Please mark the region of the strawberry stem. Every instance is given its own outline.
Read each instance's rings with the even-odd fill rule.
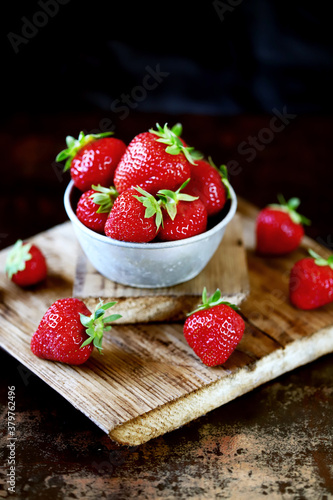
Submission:
[[[189,316],[199,311],[223,304],[228,306],[237,311],[239,310],[238,306],[229,302],[223,300],[221,296],[221,292],[218,288],[210,297],[207,297],[207,292],[206,287],[204,287],[202,295],[202,304],[199,305],[196,309],[186,315]]]
[[[25,269],[27,261],[32,259],[32,255],[31,255],[30,251],[32,244],[28,243],[23,243],[22,239],[18,239],[11,250],[8,254],[5,265],[5,271],[9,279],[15,274],[19,271],[23,271]]]
[[[167,145],[165,151],[172,155],[176,155],[182,153],[184,154],[186,158],[191,164],[195,164],[195,160],[200,160],[203,156],[200,152],[196,151],[194,147],[184,146],[184,145],[179,136],[182,131],[182,124],[176,124],[170,129],[166,123],[163,128],[157,123],[156,126],[157,130],[149,129],[149,132],[158,136],[160,138],[155,140]]]
[[[296,224],[310,225],[311,221],[307,218],[296,211],[300,204],[300,199],[295,197],[292,198],[287,202],[282,194],[278,194],[277,197],[280,204],[271,204],[267,206],[274,209],[286,211],[289,215],[292,221]]]
[[[314,251],[312,249],[308,249],[309,254],[315,259],[314,261],[316,265],[321,266],[329,266],[332,270],[333,268],[333,254],[331,255],[326,259],[322,257]]]
[[[90,196],[94,203],[100,205],[96,213],[109,213],[118,194],[117,190],[113,187],[107,188],[100,185],[96,186],[92,185],[92,189],[97,192]]]
[[[71,165],[72,160],[78,152],[78,151],[89,143],[95,140],[110,136],[114,132],[107,132],[96,134],[91,134],[85,135],[83,131],[81,131],[77,139],[71,136],[66,136],[66,142],[67,148],[58,153],[56,157],[56,161],[59,162],[66,160],[65,166],[64,167],[64,171],[69,170]]]
[[[151,194],[139,186],[135,187],[138,192],[142,194],[142,196],[133,195],[137,200],[143,204],[146,209],[145,214],[145,218],[149,218],[155,216],[156,232],[160,228],[161,224],[163,227],[163,219],[160,204],[158,200]]]
[[[86,333],[88,337],[82,344],[80,347],[81,348],[93,342],[93,344],[98,350],[101,354],[102,347],[102,343],[104,331],[108,331],[112,329],[111,325],[105,325],[108,323],[112,322],[122,317],[122,316],[118,314],[114,314],[104,318],[105,311],[116,304],[116,302],[111,302],[104,304],[100,301],[97,305],[94,311],[91,316],[86,316],[80,313],[80,319],[81,323],[86,329]]]
[[[185,193],[181,193],[181,190],[184,189],[191,179],[189,177],[176,191],[172,191],[167,189],[162,189],[157,192],[157,197],[158,195],[160,205],[165,209],[173,221],[177,213],[177,205],[179,201],[193,201],[199,198]]]

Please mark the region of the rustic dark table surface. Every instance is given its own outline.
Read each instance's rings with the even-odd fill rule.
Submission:
[[[326,356],[277,379],[175,431],[135,448],[121,447],[111,442],[104,433],[59,395],[5,352],[0,351],[1,393],[1,454],[0,498],[37,499],[59,499],[197,498],[254,499],[267,497],[274,499],[333,499],[333,450],[332,437],[333,393],[333,355]],[[306,229],[306,234],[333,250],[332,205],[333,194],[332,155],[332,117],[298,116],[282,109],[263,116],[173,116],[130,112],[126,119],[114,121],[102,114],[42,115],[35,116],[15,115],[2,122],[0,132],[1,158],[0,247],[5,248],[19,238],[23,239],[67,220],[62,203],[62,196],[69,178],[55,162],[56,153],[65,147],[65,135],[78,135],[79,131],[104,131],[114,126],[116,135],[128,142],[134,135],[158,123],[181,121],[184,127],[184,138],[218,163],[227,163],[231,181],[238,195],[260,207],[275,201],[277,193],[282,192],[286,198],[297,195],[301,200],[300,212],[312,219],[312,225]],[[9,494],[6,473],[8,450],[7,421],[8,389],[15,385],[16,399],[16,494]]]

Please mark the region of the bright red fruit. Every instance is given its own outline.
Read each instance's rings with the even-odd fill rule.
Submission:
[[[75,186],[83,192],[89,190],[91,186],[99,184],[105,187],[113,185],[114,172],[120,160],[126,149],[125,143],[119,139],[107,137],[113,133],[109,132],[98,134],[92,134],[86,135],[81,131],[78,140],[70,136],[66,137],[67,148],[59,153],[56,158],[58,162],[66,160],[64,171],[70,169],[71,177]]]
[[[107,220],[104,228],[106,236],[122,241],[141,243],[146,243],[152,241],[157,235],[161,222],[161,213],[157,200],[149,193],[140,188],[136,188],[132,187],[121,193],[116,199]],[[138,193],[142,194],[141,198]]]
[[[119,193],[120,193],[132,186],[140,186],[152,194],[155,195],[159,189],[165,189],[176,190],[184,181],[190,177],[191,165],[200,155],[192,148],[184,145],[183,141],[179,137],[181,130],[181,125],[176,125],[170,130],[165,123],[163,128],[157,124],[157,131],[151,130],[140,134],[134,137],[128,146],[116,169],[114,179],[114,184]]]
[[[202,160],[197,160],[195,165],[191,165],[191,179],[184,191],[185,192],[191,195],[199,197],[204,204],[206,208],[208,216],[214,215],[221,211],[230,195],[229,194],[229,184],[227,174],[227,169],[225,165],[223,165],[218,169],[210,159],[210,161]]]
[[[260,211],[256,221],[256,249],[259,254],[268,255],[283,255],[289,253],[298,247],[304,235],[303,224],[310,224],[309,220],[296,212],[301,200],[297,198],[291,198],[287,203],[282,196],[279,196],[280,204],[273,204]]]
[[[92,186],[93,189],[86,191],[80,196],[76,209],[76,216],[85,226],[92,230],[101,234],[104,234],[104,227],[110,211],[113,205],[114,201],[118,194],[113,187],[109,188],[98,186]]]
[[[326,259],[322,258],[317,254],[311,250],[309,250],[311,257],[304,258],[295,263],[290,273],[289,288],[290,301],[296,307],[300,309],[307,310],[318,308],[333,301],[333,255]]]
[[[207,301],[206,293],[206,289],[203,290],[203,304],[196,309],[186,320],[184,324],[183,331],[185,338],[189,345],[205,365],[210,366],[216,366],[224,363],[230,356],[242,338],[245,328],[245,323],[235,309],[237,307],[221,300],[221,293],[218,289]]]
[[[99,303],[93,315],[81,300],[74,298],[58,299],[46,312],[31,340],[31,351],[37,356],[41,358],[65,363],[73,365],[79,365],[85,362],[90,357],[94,346],[101,352],[102,346],[103,331],[111,329],[111,326],[105,326],[106,323],[118,319],[120,315],[113,315],[105,318],[104,314],[107,309],[113,306],[115,302],[108,303],[104,305]]]
[[[47,276],[47,265],[45,257],[41,251],[36,245],[29,243],[23,243],[21,239],[17,241],[9,253],[7,257],[5,269],[7,276],[16,284],[23,287],[34,285],[44,280]]]
[[[158,191],[157,196],[159,199],[159,203],[162,208],[162,212],[163,222],[158,234],[158,239],[164,241],[170,241],[188,238],[204,232],[207,227],[207,211],[202,201],[186,193],[180,192],[186,187],[188,180],[175,192],[165,189]]]

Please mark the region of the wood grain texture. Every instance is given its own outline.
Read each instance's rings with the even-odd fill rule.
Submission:
[[[292,307],[288,299],[288,275],[293,262],[305,255],[309,246],[326,256],[327,251],[306,237],[299,250],[284,258],[266,259],[256,256],[253,247],[255,209],[240,200],[238,212],[242,218],[250,281],[250,293],[241,306],[246,325],[245,333],[238,347],[223,366],[212,368],[204,366],[185,342],[182,332],[182,323],[149,323],[133,325],[116,325],[105,335],[104,356],[95,351],[87,363],[79,368],[39,359],[30,352],[30,339],[46,309],[57,299],[71,295],[75,270],[76,241],[69,223],[58,226],[33,238],[45,253],[49,264],[49,277],[45,283],[28,290],[22,290],[9,281],[2,271],[0,278],[1,303],[0,308],[1,346],[62,395],[118,442],[136,445],[178,427],[239,396],[259,385],[333,350],[333,303],[314,311],[300,311]],[[0,253],[0,265],[3,270],[8,248]]]
[[[243,242],[243,232],[240,216],[236,215],[227,227],[222,242],[204,270],[196,277],[184,283],[175,286],[162,288],[137,288],[121,285],[105,278],[89,262],[82,250],[78,250],[77,262],[74,280],[73,295],[84,300],[89,307],[94,308],[98,301],[102,298],[105,302],[117,300],[117,304],[113,308],[113,312],[123,315],[118,324],[149,322],[156,321],[181,321],[185,319],[187,314],[200,303],[203,289],[205,286],[209,295],[219,288],[226,300],[239,305],[249,293],[249,283],[245,248]]]

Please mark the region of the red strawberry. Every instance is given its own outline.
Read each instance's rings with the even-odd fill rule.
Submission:
[[[206,290],[204,288],[202,298],[203,302],[186,320],[183,329],[185,338],[189,345],[199,357],[206,366],[216,366],[224,363],[229,357],[235,349],[242,337],[245,329],[244,321],[236,311],[236,306],[221,300],[221,293],[218,289],[208,300],[206,294]]]
[[[60,162],[66,159],[64,171],[70,169],[71,177],[76,187],[84,192],[90,189],[93,184],[98,184],[107,187],[113,184],[114,173],[121,157],[124,153],[126,149],[125,143],[119,139],[107,137],[113,132],[108,132],[97,134],[92,134],[86,135],[81,131],[77,140],[71,136],[67,136],[66,141],[68,147],[57,155],[56,161]]]
[[[214,215],[221,211],[230,195],[229,192],[229,186],[227,167],[223,164],[219,169],[212,161],[210,157],[208,162],[205,160],[198,160],[195,165],[191,165],[191,179],[184,191],[185,192],[191,195],[199,197],[204,204],[206,208],[208,216]]]
[[[304,234],[303,224],[311,224],[308,219],[296,212],[296,210],[300,203],[299,198],[291,198],[287,203],[281,195],[278,198],[281,204],[274,204],[270,205],[261,211],[258,216],[256,222],[256,228],[257,250],[258,254],[271,255],[281,255],[286,254],[296,249],[299,245]]]
[[[115,314],[108,317],[104,318],[104,314],[107,309],[113,306],[116,302],[111,302],[104,305],[99,303],[93,315],[81,300],[74,298],[58,299],[46,312],[31,340],[31,349],[34,354],[41,358],[65,363],[73,365],[78,365],[83,363],[90,357],[94,345],[101,353],[102,345],[103,331],[111,329],[111,326],[104,325],[121,317]]]
[[[163,222],[158,234],[158,238],[163,241],[170,241],[183,239],[191,237],[201,233],[205,231],[207,227],[207,212],[203,202],[199,199],[187,194],[179,192],[188,184],[188,180],[175,192],[168,190],[160,190],[157,194],[162,208]]]
[[[78,202],[76,210],[76,216],[85,226],[98,233],[104,234],[104,227],[110,211],[114,202],[114,201],[118,194],[114,187],[107,188],[100,186],[95,186],[93,185],[91,189],[82,193]]]
[[[156,199],[149,193],[138,187],[136,188],[132,187],[121,193],[116,199],[106,222],[104,230],[106,235],[114,239],[129,242],[146,243],[152,241],[156,236],[162,221],[161,209]],[[138,196],[138,191],[142,196]]]
[[[296,307],[305,310],[314,309],[320,307],[333,301],[333,254],[327,259],[322,258],[312,250],[309,250],[311,257],[307,257],[300,260],[295,263],[290,273],[289,289],[290,301]]]
[[[116,188],[120,193],[132,186],[140,186],[152,194],[156,194],[159,189],[167,189],[174,190],[178,188],[184,181],[190,177],[191,165],[200,155],[192,148],[184,145],[184,143],[179,137],[181,130],[181,125],[176,125],[170,130],[165,123],[163,128],[157,123],[157,131],[151,129],[134,137],[128,146],[116,169],[114,179],[114,184]]]
[[[9,253],[6,262],[5,270],[8,278],[18,285],[24,287],[36,284],[44,280],[47,275],[47,265],[46,260],[42,252],[36,245],[29,243],[23,243],[21,239],[17,241]]]

